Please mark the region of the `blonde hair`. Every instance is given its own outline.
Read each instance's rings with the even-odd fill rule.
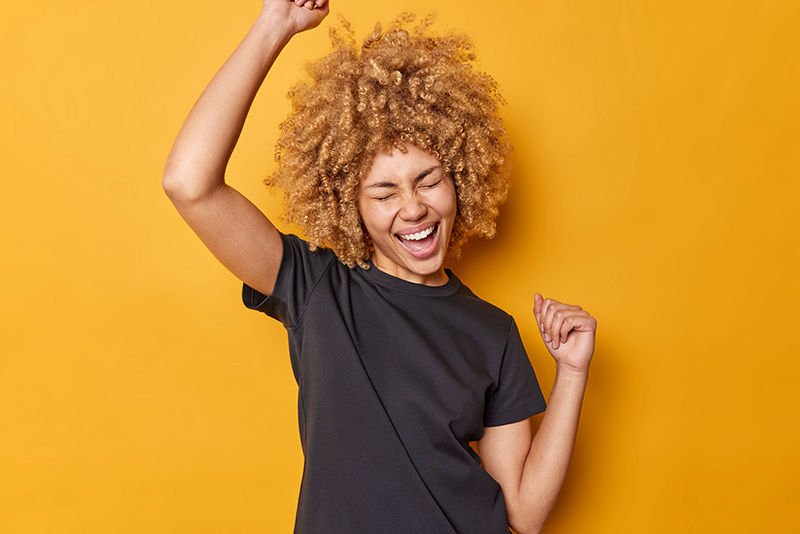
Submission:
[[[376,153],[395,147],[403,151],[403,144],[412,144],[435,155],[453,179],[457,196],[457,213],[448,247],[459,257],[461,245],[470,237],[494,237],[499,206],[507,199],[510,164],[507,157],[512,148],[497,109],[504,101],[492,76],[475,70],[471,63],[476,59],[470,38],[463,34],[431,35],[429,28],[435,18],[430,14],[410,31],[406,28],[417,16],[402,12],[383,33],[380,22],[358,47],[350,23],[341,16],[341,28],[330,28],[332,53],[306,66],[312,81],[299,81],[287,93],[293,108],[281,126],[275,152],[278,169],[264,181],[265,185],[283,187],[288,209],[282,218],[301,227],[313,251],[317,246],[330,248],[344,265],[366,267],[373,248],[358,211],[358,188],[362,175],[368,171]]]

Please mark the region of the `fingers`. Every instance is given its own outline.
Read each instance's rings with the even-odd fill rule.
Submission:
[[[557,349],[561,344],[566,342],[569,333],[572,329],[578,317],[576,313],[571,311],[571,315],[565,315],[559,324],[554,324],[553,330],[557,335],[555,348]]]
[[[551,339],[549,333],[552,320],[555,301],[552,299],[542,297],[538,292],[534,297],[535,301],[535,305],[534,310],[539,329],[546,343],[550,343]],[[538,308],[538,312],[537,314],[536,308]]]
[[[534,296],[534,312],[540,332],[543,336],[545,342],[550,344],[556,350],[562,343],[566,342],[568,334],[573,325],[571,321],[567,321],[569,317],[582,310],[581,306],[565,304],[550,298],[543,298],[538,292]]]
[[[325,4],[327,0],[292,0],[295,5],[299,7],[304,7],[308,9],[313,9],[321,7]]]
[[[549,325],[545,324],[544,336],[546,341],[551,343],[551,345],[554,349],[558,349],[561,344],[566,343],[569,333],[574,327],[577,322],[585,312],[568,309],[558,309],[553,312],[551,321]]]

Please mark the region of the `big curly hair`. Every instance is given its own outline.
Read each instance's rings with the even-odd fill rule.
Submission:
[[[357,202],[360,179],[369,171],[375,153],[395,148],[405,152],[404,145],[409,143],[434,154],[453,179],[457,196],[457,214],[447,248],[459,258],[461,245],[473,236],[489,238],[495,235],[498,207],[507,199],[510,164],[507,156],[513,149],[497,111],[500,104],[506,104],[492,77],[475,69],[473,46],[469,36],[451,32],[436,37],[429,29],[435,18],[429,14],[412,29],[407,29],[417,16],[402,12],[383,33],[380,22],[358,47],[350,23],[341,16],[341,27],[329,29],[333,52],[305,67],[312,80],[295,83],[287,94],[293,108],[281,126],[275,150],[277,170],[263,181],[269,186],[284,188],[287,210],[282,219],[302,227],[311,248],[329,247],[343,264],[365,268],[374,248],[361,220]]]

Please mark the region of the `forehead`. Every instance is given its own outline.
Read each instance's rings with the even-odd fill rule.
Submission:
[[[407,149],[405,153],[396,148],[392,148],[391,151],[383,151],[376,153],[367,172],[362,177],[360,182],[364,185],[388,180],[395,181],[412,181],[425,171],[442,165],[434,154],[412,145],[405,145]]]

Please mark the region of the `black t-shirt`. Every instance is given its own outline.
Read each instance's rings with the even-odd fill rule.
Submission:
[[[307,242],[292,234],[282,234],[283,255],[273,294],[266,296],[244,283],[242,293],[244,305],[280,320],[287,329],[292,370],[299,387],[298,402],[300,436],[305,459],[294,532],[306,534],[330,533],[509,533],[502,488],[481,466],[479,457],[468,444],[481,438],[484,427],[513,423],[546,410],[546,403],[512,316],[476,296],[447,268],[448,283],[434,287],[405,281],[376,269],[348,268],[328,249],[309,250]]]

